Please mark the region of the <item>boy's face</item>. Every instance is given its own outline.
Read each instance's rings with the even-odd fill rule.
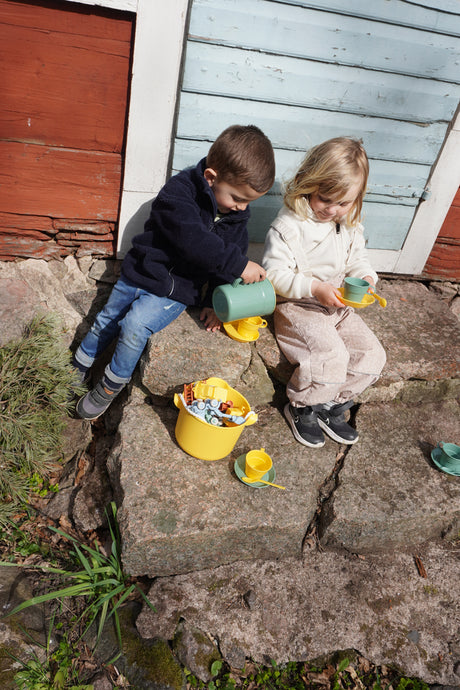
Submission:
[[[319,222],[325,223],[332,220],[337,221],[349,212],[356,200],[361,190],[361,184],[356,182],[348,191],[344,198],[330,199],[318,193],[311,194],[309,198],[309,203],[311,208]]]
[[[249,203],[261,197],[264,193],[256,192],[249,184],[229,184],[223,180],[219,180],[217,174],[214,170],[207,168],[204,172],[204,176],[213,191],[219,212],[224,214],[233,211],[245,210]]]

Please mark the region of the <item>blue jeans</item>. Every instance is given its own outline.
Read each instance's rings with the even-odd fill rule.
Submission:
[[[80,345],[75,355],[76,362],[88,368],[114,339],[119,338],[111,361],[105,372],[112,381],[123,384],[129,381],[147,342],[152,334],[161,330],[178,317],[185,309],[187,305],[165,297],[159,297],[135,285],[121,277],[115,285],[105,306],[98,314],[92,327]]]

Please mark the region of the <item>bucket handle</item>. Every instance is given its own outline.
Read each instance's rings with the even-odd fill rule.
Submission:
[[[252,411],[248,413],[247,417],[242,426],[249,426],[257,422],[258,418],[257,414]]]

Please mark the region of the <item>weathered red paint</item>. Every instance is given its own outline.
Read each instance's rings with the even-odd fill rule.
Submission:
[[[22,2],[14,0],[0,0],[0,57],[2,64],[2,98],[0,109],[0,260],[29,256],[49,258],[78,252],[79,244],[84,245],[84,252],[93,247],[98,254],[113,255],[115,251],[113,235],[118,217],[123,162],[122,158],[129,87],[130,61],[134,16],[130,13],[50,0]],[[60,231],[71,233],[74,239],[68,240]],[[71,247],[60,244],[71,241]]]
[[[423,275],[429,278],[438,278],[456,282],[460,281],[460,186],[450,208],[423,271]]]

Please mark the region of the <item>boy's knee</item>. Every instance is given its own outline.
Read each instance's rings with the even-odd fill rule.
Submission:
[[[152,334],[152,331],[145,324],[141,322],[132,314],[128,313],[120,323],[120,334],[119,338],[125,343],[133,347],[139,347],[139,345],[143,343],[144,345]]]

